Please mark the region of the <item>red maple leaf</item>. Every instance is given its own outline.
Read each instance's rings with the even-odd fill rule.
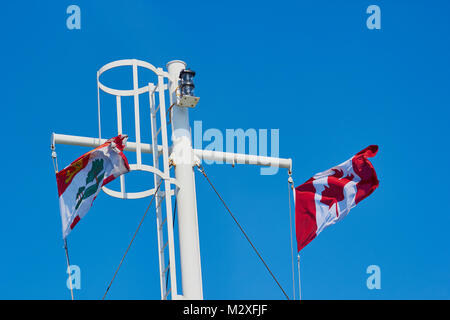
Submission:
[[[322,192],[322,198],[320,202],[326,204],[330,209],[336,202],[336,204],[341,201],[345,199],[344,192],[344,188],[346,184],[353,180],[354,176],[351,174],[344,177],[343,171],[339,169],[330,169],[335,173],[327,177],[327,184]],[[338,209],[336,205],[336,212],[337,218],[339,215]]]

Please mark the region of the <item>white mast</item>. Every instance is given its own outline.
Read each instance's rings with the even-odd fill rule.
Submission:
[[[182,277],[182,283],[183,297],[186,299],[203,299],[201,266],[199,240],[195,184],[193,166],[195,165],[189,121],[188,107],[180,107],[176,105],[178,88],[178,81],[169,81],[169,88],[172,110],[172,135],[173,149],[171,158],[175,168],[175,178],[178,183],[177,201],[180,261]],[[179,79],[180,72],[185,69],[186,65],[183,61],[174,60],[167,64],[168,72],[172,80]]]

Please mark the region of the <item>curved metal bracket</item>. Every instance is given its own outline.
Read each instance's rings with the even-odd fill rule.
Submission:
[[[105,193],[113,197],[124,199],[138,199],[150,196],[154,194],[157,188],[154,188],[139,192],[124,192],[123,190],[119,191],[112,190],[103,185],[102,189]],[[148,165],[141,164],[140,166],[136,164],[130,164],[130,171],[143,171],[152,173],[164,180],[166,180],[171,184],[173,184],[179,188],[179,185],[176,179],[166,176],[163,172],[156,168]],[[171,190],[171,195],[174,195],[174,190]]]

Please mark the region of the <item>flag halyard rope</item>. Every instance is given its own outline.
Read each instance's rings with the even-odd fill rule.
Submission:
[[[299,291],[299,300],[302,300],[301,282],[300,279],[301,281],[300,274],[300,254],[298,254],[297,257],[298,274]]]
[[[67,271],[69,275],[69,280],[70,286],[71,296],[72,302],[74,299],[73,288],[71,275],[70,264],[69,255],[68,250],[67,241],[68,240],[64,239],[64,247],[66,256],[67,270]]]
[[[206,179],[216,194],[219,198],[226,209],[235,222],[238,227],[249,243],[257,255],[276,283],[283,293],[287,300],[290,300],[289,296],[288,296],[283,288],[262,257],[250,239],[247,235],[244,230],[235,217],[223,199],[206,174],[205,170],[201,164],[197,164],[198,169]]]
[[[68,239],[64,238],[64,247],[66,259],[67,269],[67,271],[69,275],[70,290],[71,294],[71,298],[72,302],[74,300],[73,287],[71,273],[70,266],[70,262],[68,248],[67,240]],[[51,149],[51,153],[52,161],[55,173],[56,175],[59,171],[58,166],[57,154],[55,148],[55,146],[52,142]]]
[[[293,240],[292,223],[292,216],[291,195],[291,188],[293,188],[293,180],[291,174],[291,172],[289,172],[288,185],[289,206],[289,212],[290,232],[290,239],[291,251],[292,271],[292,275],[293,295],[293,300],[295,300],[296,293],[295,288],[295,277],[294,256]]]

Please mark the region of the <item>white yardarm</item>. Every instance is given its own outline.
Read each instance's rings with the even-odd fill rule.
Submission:
[[[203,134],[203,128],[202,121],[194,121],[193,139],[194,149],[201,150],[201,149],[222,152],[235,153],[262,156],[264,157],[269,156],[268,151],[270,145],[270,158],[271,157],[277,158],[279,155],[279,129],[270,129],[270,144],[268,140],[268,129],[258,129],[250,128],[245,130],[241,128],[225,130],[225,140],[223,132],[215,128],[208,128]],[[279,166],[267,166],[260,169],[261,175],[275,175],[279,171]],[[224,164],[223,160],[216,160],[206,159],[202,160],[207,164]],[[203,148],[203,142],[209,143]],[[237,161],[236,164],[245,163]]]

